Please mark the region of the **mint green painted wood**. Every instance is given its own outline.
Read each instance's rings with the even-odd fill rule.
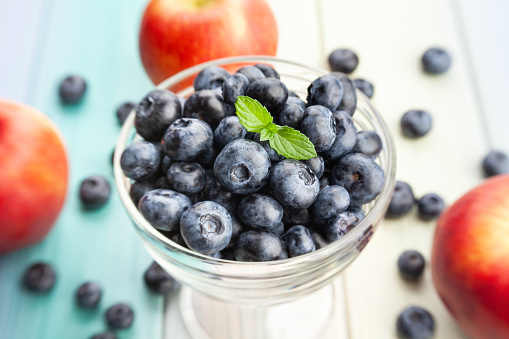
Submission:
[[[38,245],[0,257],[0,338],[17,339],[41,339],[86,338],[105,329],[104,310],[113,303],[124,302],[131,304],[135,312],[135,320],[132,329],[119,333],[119,339],[163,338],[163,298],[148,293],[141,276],[152,260],[143,248],[116,194],[110,158],[119,130],[114,111],[119,104],[127,100],[138,101],[152,86],[142,68],[137,49],[137,31],[146,0],[116,1],[47,0],[43,6],[37,6],[39,20],[30,32],[36,36],[35,43],[23,49],[12,50],[0,44],[1,54],[10,53],[11,65],[0,65],[0,71],[12,68],[29,69],[27,80],[22,80],[25,86],[14,95],[49,115],[61,129],[67,145],[70,159],[70,177],[67,201],[57,223],[47,238]],[[112,185],[112,198],[105,207],[97,211],[82,211],[78,197],[78,190],[81,180],[92,174],[106,175]],[[31,263],[42,259],[54,265],[58,275],[57,286],[47,295],[35,295],[23,290],[19,282],[25,268]],[[78,106],[65,107],[60,104],[57,95],[58,81],[72,72],[85,77],[89,85],[84,101]],[[104,292],[100,307],[93,311],[82,311],[74,304],[74,293],[79,284],[89,280],[97,281],[103,288]],[[16,10],[1,10],[7,8],[5,1],[0,1],[0,22],[6,16],[18,16],[23,25],[33,25],[32,21],[23,23],[23,10],[29,11],[37,0],[19,0],[25,4]],[[16,53],[30,52],[29,62],[17,64]],[[10,79],[0,77],[0,90],[8,87]],[[15,28],[7,34],[19,34],[20,40],[25,37]],[[0,33],[0,38],[6,34],[5,30]]]

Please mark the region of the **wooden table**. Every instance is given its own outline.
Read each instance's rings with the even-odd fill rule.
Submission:
[[[28,103],[48,114],[61,128],[68,146],[71,163],[71,175],[67,202],[55,228],[43,242],[30,248],[0,257],[0,338],[17,339],[87,338],[105,327],[101,311],[118,301],[128,301],[135,308],[136,320],[131,330],[121,334],[120,338],[188,338],[180,319],[175,294],[164,305],[162,299],[147,292],[141,276],[151,260],[134,233],[118,198],[114,196],[105,209],[86,213],[80,209],[77,190],[82,179],[98,172],[113,181],[110,157],[119,129],[114,114],[115,107],[127,100],[138,100],[153,87],[142,69],[137,50],[137,29],[146,0],[78,1],[74,0],[0,0],[0,96]],[[429,192],[439,193],[449,204],[482,180],[480,162],[488,150],[493,147],[509,152],[509,120],[504,99],[509,88],[509,26],[506,20],[509,10],[509,2],[502,0],[481,1],[469,0],[355,0],[270,0],[280,28],[279,57],[326,68],[326,58],[333,49],[345,46],[358,52],[360,64],[353,76],[368,79],[375,84],[374,103],[393,133],[397,149],[397,178],[411,184],[417,197]],[[414,213],[399,220],[385,220],[366,249],[335,285],[340,289],[334,320],[322,338],[380,339],[395,338],[395,317],[407,305],[421,305],[432,311],[437,321],[437,339],[464,339],[434,292],[428,267],[420,284],[408,284],[399,278],[396,266],[397,257],[404,249],[418,249],[429,259],[434,223],[419,222]],[[46,260],[54,264],[58,272],[58,283],[48,296],[29,295],[19,287],[20,276],[28,264],[37,260]],[[435,125],[429,135],[419,140],[408,140],[401,136],[399,120],[403,112],[415,108],[430,110]],[[56,94],[59,81],[70,73],[82,74],[91,85],[84,102],[76,107],[61,107]],[[429,46],[442,46],[451,52],[454,64],[446,75],[428,77],[420,70],[419,57]],[[98,280],[105,290],[100,310],[88,313],[76,309],[72,299],[75,288],[85,280]]]

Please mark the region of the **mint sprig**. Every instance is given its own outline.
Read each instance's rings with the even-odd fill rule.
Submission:
[[[256,100],[246,96],[239,96],[235,102],[236,113],[242,126],[246,127],[246,131],[260,133],[260,141],[269,141],[269,145],[279,154],[289,159],[306,160],[317,156],[316,150],[308,137],[297,130],[287,126],[279,126],[273,123],[273,119],[267,109]]]

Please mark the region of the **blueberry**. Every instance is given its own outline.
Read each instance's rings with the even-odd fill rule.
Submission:
[[[280,76],[278,72],[272,67],[266,64],[259,63],[255,65],[254,66],[261,70],[265,77],[267,78],[271,78],[280,79]]]
[[[348,153],[351,152],[356,143],[357,137],[357,131],[351,117],[347,112],[343,111],[336,111],[332,114],[335,120],[335,131],[336,137],[334,142],[330,148],[322,153],[322,154],[325,159],[336,160]]]
[[[336,49],[329,54],[328,61],[330,67],[332,71],[345,73],[349,74],[353,72],[357,68],[359,61],[357,56],[352,50],[348,49]]]
[[[315,201],[311,207],[311,211],[315,217],[322,219],[328,219],[346,210],[350,203],[350,198],[348,192],[342,186],[335,185],[325,187],[322,191],[320,191]]]
[[[111,192],[111,188],[108,180],[103,177],[104,176],[95,175],[87,178],[81,182],[79,193],[80,198],[84,207],[88,209],[95,209],[100,207],[104,205],[108,200],[110,196]]]
[[[331,181],[329,176],[322,176],[319,181],[320,185],[320,191],[324,189],[326,187],[332,185]]]
[[[222,94],[226,103],[233,104],[236,102],[238,96],[245,96],[246,92],[249,85],[249,81],[247,77],[240,73],[235,73],[229,77],[225,79],[225,80],[222,86]]]
[[[163,174],[167,172],[172,163],[172,161],[170,157],[166,155],[163,155],[162,159],[160,163],[160,169]]]
[[[295,92],[292,91],[289,91],[289,98],[292,97],[299,98],[299,94],[298,96]]]
[[[301,123],[301,127],[302,133],[304,133],[314,145],[317,152],[321,152],[330,148],[334,142],[336,137],[336,121],[332,115],[331,111],[326,107],[319,105],[315,105],[307,108],[304,113],[304,116]]]
[[[200,120],[192,118],[181,118],[172,123],[166,131],[162,141],[167,154],[174,160],[181,161],[190,161],[195,159],[202,153],[210,149],[214,141],[213,136],[213,132],[210,126],[206,123]]]
[[[230,76],[229,72],[222,68],[217,66],[209,66],[201,71],[194,80],[193,84],[195,91],[203,90],[204,89],[211,90],[218,87],[222,87],[224,80]]]
[[[383,147],[382,145],[382,141],[378,134],[374,131],[370,130],[364,130],[357,133],[357,140],[355,145],[352,151],[355,153],[360,153],[364,154],[373,158],[377,157],[381,151]]]
[[[158,263],[154,261],[144,273],[144,280],[147,287],[154,293],[161,295],[166,295],[170,293],[176,289],[180,284],[164,270]]]
[[[355,112],[357,106],[357,102],[356,87],[353,81],[345,74],[337,72],[334,72],[330,74],[334,76],[342,83],[343,89],[343,97],[341,101],[335,110],[347,111],[352,117]]]
[[[234,140],[244,138],[247,132],[245,128],[241,125],[237,116],[230,116],[223,119],[215,130],[214,133],[214,141],[218,149],[222,149],[227,144]]]
[[[509,161],[508,157],[504,152],[494,150],[487,154],[483,161],[482,165],[484,173],[486,177],[507,173],[509,172]]]
[[[282,109],[286,102],[288,97],[288,90],[285,84],[278,79],[270,78],[264,78],[251,83],[248,88],[246,94],[248,96],[259,101],[262,105],[266,107],[269,112],[273,115],[277,114]]]
[[[303,112],[307,107],[307,106],[306,102],[301,99],[297,96],[290,96],[289,94],[289,96],[286,103],[289,104],[294,104],[302,108]]]
[[[239,217],[237,212],[231,212],[230,214],[232,221],[232,234],[229,245],[232,245],[237,242],[239,236],[244,232],[250,229],[250,228],[241,221]]]
[[[29,266],[24,274],[23,279],[23,283],[26,288],[31,291],[39,293],[46,293],[50,291],[53,287],[55,283],[56,279],[56,274],[52,266],[46,263],[42,262],[38,262]]]
[[[403,115],[401,119],[401,126],[403,134],[408,137],[413,138],[417,138],[423,136],[428,133],[431,129],[432,125],[432,120],[431,116],[428,112],[420,110],[410,110]]]
[[[168,127],[176,120],[181,117],[182,108],[179,98],[173,93],[167,90],[154,90],[146,95],[136,107],[135,126],[137,131],[144,139],[152,141],[160,141]]]
[[[151,181],[135,181],[131,186],[130,191],[130,195],[131,199],[135,205],[136,206],[138,206],[139,201],[142,197],[142,196],[151,191],[155,189],[155,182]]]
[[[319,182],[315,174],[305,165],[299,161],[291,159],[285,159],[276,164],[271,170],[270,181],[271,187],[278,188],[273,190],[273,195],[284,208],[305,209],[312,205],[318,195],[319,189]]]
[[[259,143],[264,149],[267,153],[269,157],[271,162],[277,162],[282,160],[286,158],[285,157],[277,153],[274,149],[270,147],[270,145],[268,141],[260,141],[260,134],[256,133],[256,134],[253,140]]]
[[[281,222],[283,215],[283,208],[275,199],[267,195],[265,195],[254,193],[243,198],[240,203],[238,209],[238,214],[242,222],[254,228],[259,228],[264,230],[274,228],[277,224]]]
[[[132,143],[123,151],[120,161],[120,165],[125,175],[134,180],[144,180],[153,177],[157,172],[159,168],[161,159],[161,153],[158,148],[149,142],[140,140]]]
[[[302,160],[303,163],[311,169],[318,179],[320,179],[324,171],[324,161],[322,157],[318,156],[307,160]]]
[[[231,216],[225,208],[214,202],[207,201],[197,203],[188,209],[182,216],[180,222],[181,233],[189,248],[203,254],[212,254],[220,251],[226,247],[230,241],[232,233],[232,223]]]
[[[185,241],[180,232],[180,230],[178,230],[170,233],[168,234],[167,232],[167,237],[172,241],[177,244],[185,248],[188,248],[187,243],[186,245]]]
[[[162,189],[156,189],[145,194],[139,201],[138,208],[147,221],[154,227],[159,230],[168,231],[178,230],[180,217],[191,205],[190,199],[186,196],[180,193],[174,191]]]
[[[247,80],[248,78],[250,84],[258,80],[266,78],[262,71],[258,68],[254,66],[245,66],[241,68],[235,73],[240,73],[247,77]]]
[[[214,130],[217,126],[224,117],[232,114],[233,112],[229,105],[224,100],[222,96],[211,90],[203,90],[193,93],[186,101],[183,111],[183,117],[196,118],[209,124]]]
[[[420,278],[424,270],[425,266],[425,260],[421,253],[417,251],[413,250],[409,250],[402,253],[399,258],[397,263],[399,271],[403,278],[411,281]]]
[[[343,237],[361,221],[356,214],[348,211],[345,211],[340,213],[334,217],[330,219],[324,227],[324,235],[327,240],[331,242],[335,241]]]
[[[374,88],[371,82],[368,81],[363,79],[354,79],[354,83],[357,89],[358,89],[362,92],[369,98],[371,99],[373,97],[374,93]]]
[[[298,210],[290,208],[284,208],[283,213],[283,222],[288,225],[290,226],[299,225],[306,225],[309,223],[310,219],[310,215],[308,209],[304,209]]]
[[[301,122],[304,116],[304,110],[307,109],[295,104],[289,104],[287,100],[287,102],[283,108],[277,116],[277,120],[280,125],[285,125],[295,129],[300,130],[301,128]]]
[[[397,181],[395,185],[395,189],[388,208],[387,215],[390,217],[398,217],[406,214],[410,212],[414,204],[415,200],[413,192],[411,186],[404,182]]]
[[[81,76],[73,75],[65,78],[61,83],[59,89],[59,93],[61,101],[65,104],[73,104],[77,103],[81,101],[85,93],[87,88],[87,83]]]
[[[265,229],[264,231],[268,231],[273,233],[276,235],[281,237],[285,231],[286,227],[285,223],[282,221],[281,221],[274,227],[269,229]]]
[[[158,178],[155,183],[155,189],[172,189],[172,188],[167,177],[165,176],[161,176],[163,177]]]
[[[117,337],[113,332],[107,331],[108,332],[104,332],[93,335],[90,339],[117,339]]]
[[[309,230],[307,227],[300,225],[295,225],[290,228],[283,236],[283,240],[286,245],[289,257],[294,257],[315,251],[316,247]]]
[[[330,244],[330,242],[322,235],[316,231],[312,230],[311,233],[312,238],[315,244],[316,250],[323,248]]]
[[[114,330],[120,330],[129,328],[132,324],[134,320],[134,313],[132,309],[126,304],[122,303],[118,303],[110,307],[106,310],[105,317],[108,327]]]
[[[341,83],[337,78],[332,75],[326,75],[316,79],[309,85],[308,90],[307,102],[308,106],[317,105],[321,105],[326,107],[332,111],[336,110],[341,101],[343,97],[343,87]]]
[[[226,145],[217,157],[214,166],[214,173],[218,182],[227,190],[236,194],[249,194],[258,191],[268,180],[271,163],[268,155],[261,145],[254,141],[243,139],[237,139]]]
[[[229,247],[220,252],[221,254],[221,259],[226,260],[232,261],[236,261],[234,253],[234,249],[233,247]]]
[[[354,205],[364,204],[374,200],[382,190],[385,182],[385,175],[383,169],[370,158],[364,154],[356,153],[346,155],[337,161],[333,168],[331,175],[332,183],[344,187],[350,195],[351,203]]]
[[[208,184],[206,179],[206,184],[204,188],[199,192],[198,197],[199,201],[212,201],[218,203],[230,212],[236,209],[239,203],[240,198],[237,195],[226,190],[219,184],[212,173],[213,183]]]
[[[359,223],[364,219],[365,215],[363,209],[362,211],[362,207],[354,205],[350,205],[347,210],[347,212],[350,212],[354,214],[358,219],[358,223]]]
[[[102,289],[97,283],[93,282],[87,282],[81,285],[80,285],[76,292],[76,302],[81,308],[90,309],[97,307],[101,299],[102,295]]]
[[[131,112],[135,109],[136,105],[136,103],[132,102],[125,102],[118,107],[116,111],[116,115],[118,120],[119,125],[123,125],[123,124]]]
[[[442,198],[436,194],[430,193],[421,197],[418,202],[418,206],[419,216],[424,220],[430,220],[438,218],[442,212],[445,208],[445,204]]]
[[[237,261],[253,262],[264,261],[271,261],[289,258],[284,244],[280,237],[271,232],[252,230],[241,234],[237,242],[234,247],[234,253]]]
[[[205,168],[209,168],[213,166],[216,158],[219,152],[219,151],[216,146],[212,145],[209,149],[205,151],[196,159],[195,160],[199,163]]]
[[[420,307],[412,306],[414,307],[409,307],[403,310],[397,319],[396,327],[399,338],[404,339],[428,339],[433,338],[435,326],[434,320],[431,314],[426,310]]]
[[[424,52],[421,58],[422,66],[425,73],[432,74],[441,74],[447,71],[450,67],[452,62],[451,57],[448,52],[440,48],[430,48]]]

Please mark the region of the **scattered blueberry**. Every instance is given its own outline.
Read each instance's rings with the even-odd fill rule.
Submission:
[[[275,199],[270,196],[254,193],[243,198],[240,203],[238,209],[238,214],[243,223],[254,228],[264,229],[265,230],[274,228],[281,222],[283,215],[283,208]]]
[[[192,118],[182,118],[173,122],[168,128],[164,134],[162,142],[168,156],[174,160],[181,161],[190,161],[196,158],[211,147],[214,141],[213,132],[210,126],[203,121]]]
[[[348,211],[340,213],[336,216],[330,219],[324,228],[324,234],[326,239],[330,242],[335,241],[343,237],[361,221],[356,214]]]
[[[190,199],[186,196],[180,193],[174,191],[162,189],[157,189],[149,192],[142,197],[139,202],[138,207],[141,213],[150,224],[157,229],[164,231],[171,231],[179,229],[179,222],[182,215],[191,205]]]
[[[486,177],[507,173],[509,172],[509,161],[508,156],[504,153],[500,151],[490,151],[486,156],[483,161],[482,166]]]
[[[428,133],[431,129],[432,125],[432,117],[428,112],[420,110],[412,110],[407,112],[402,116],[401,121],[401,127],[404,135],[411,138],[416,138],[421,137]]]
[[[283,236],[283,240],[286,245],[288,252],[289,257],[294,257],[315,251],[316,247],[309,230],[307,227],[300,225],[295,225],[290,228]]]
[[[238,139],[244,138],[247,132],[245,128],[241,125],[237,116],[229,116],[222,120],[214,131],[214,143],[216,144],[217,148],[221,150],[225,146],[232,141]]]
[[[90,177],[89,177],[82,181],[80,186],[79,195],[84,207],[88,209],[95,209],[100,207],[104,205],[108,200],[110,196],[111,192],[111,188],[108,180],[103,177],[104,176],[95,175]]]
[[[402,253],[398,260],[398,268],[402,277],[408,280],[417,280],[422,274],[424,270],[425,266],[425,260],[421,253],[417,251],[413,250],[409,250]]]
[[[90,309],[95,308],[99,303],[101,299],[102,295],[102,289],[97,283],[93,282],[88,282],[79,286],[76,292],[76,299],[77,303],[81,308]]]
[[[336,109],[336,110],[347,111],[352,117],[355,112],[357,106],[357,102],[356,87],[353,81],[345,74],[337,72],[330,73],[334,76],[341,82],[343,89],[343,97]]]
[[[320,105],[314,105],[308,107],[304,112],[304,116],[301,123],[301,130],[309,139],[314,144],[316,152],[321,152],[330,148],[333,144],[336,138],[336,121],[329,109]]]
[[[301,122],[304,116],[304,109],[300,106],[295,104],[291,104],[287,103],[280,112],[277,116],[277,120],[280,125],[285,125],[295,129],[300,130],[301,126]]]
[[[28,268],[24,274],[23,279],[23,283],[26,288],[31,291],[41,293],[46,293],[50,291],[53,287],[55,283],[56,279],[56,274],[52,266],[46,263],[42,262],[37,263],[33,264]]]
[[[445,204],[442,198],[436,194],[431,193],[425,195],[420,198],[418,202],[418,206],[419,216],[424,220],[430,220],[438,218],[442,212],[445,208]]]
[[[375,131],[369,130],[364,130],[357,133],[357,140],[355,145],[352,151],[355,153],[361,153],[371,157],[376,158],[382,150],[383,146],[382,145],[382,141],[379,135]]]
[[[244,75],[248,79],[250,84],[258,80],[265,78],[265,76],[263,72],[258,68],[254,66],[245,66],[241,68],[235,73],[240,73]]]
[[[288,90],[285,84],[278,79],[270,78],[264,78],[251,83],[247,90],[246,95],[250,97],[259,101],[262,105],[266,107],[269,112],[273,115],[277,114],[284,106],[287,100],[288,96]]]
[[[325,159],[336,160],[350,152],[351,152],[356,143],[357,139],[357,131],[355,126],[351,117],[348,112],[342,111],[336,111],[332,113],[335,120],[335,133],[336,135],[335,140],[331,147],[322,153],[322,154]]]
[[[132,143],[126,147],[121,156],[120,165],[125,175],[134,180],[143,180],[151,178],[158,172],[161,159],[161,153],[155,145],[146,141],[140,140]]]
[[[100,333],[97,334],[92,336],[90,339],[117,339],[117,336],[112,332],[109,331]]]
[[[322,157],[318,156],[307,160],[302,160],[303,163],[311,169],[318,179],[320,179],[324,171],[324,161]]]
[[[289,258],[284,244],[280,237],[271,232],[257,231],[251,230],[253,231],[247,231],[241,234],[234,247],[234,253],[237,261],[253,262],[260,261],[269,261]]]
[[[415,202],[415,198],[411,187],[405,182],[397,181],[395,185],[395,189],[388,208],[387,215],[390,217],[398,217],[406,214],[410,212]]]
[[[235,104],[238,96],[242,96],[246,94],[247,89],[249,86],[249,82],[248,78],[244,75],[240,73],[236,73],[225,79],[222,88],[222,92],[225,102],[231,104]]]
[[[409,307],[403,310],[397,319],[396,326],[399,338],[404,339],[428,339],[433,338],[435,326],[434,320],[431,314],[426,310],[420,307],[412,306],[414,307]]]
[[[297,96],[290,96],[289,94],[289,96],[286,103],[289,104],[294,104],[302,108],[303,112],[307,107],[307,106],[306,102],[301,99]]]
[[[421,60],[424,71],[429,74],[441,74],[446,72],[450,68],[452,61],[451,57],[448,52],[440,48],[428,48],[422,56]]]
[[[116,115],[118,120],[119,125],[123,125],[123,124],[131,112],[135,109],[136,105],[136,103],[132,102],[125,102],[118,107],[116,111]]]
[[[190,195],[195,194],[202,190],[205,184],[205,171],[202,166],[195,162],[175,162],[170,167],[167,173],[167,177],[171,188],[176,191],[181,193]]]
[[[126,304],[122,303],[118,303],[108,308],[105,314],[105,318],[108,325],[110,329],[116,330],[120,330],[129,328],[132,324],[134,319],[134,313],[132,309]]]
[[[166,295],[170,293],[176,289],[180,284],[166,272],[158,263],[154,261],[150,266],[144,273],[144,280],[147,287],[154,293],[161,295]]]
[[[139,200],[147,193],[155,189],[155,182],[151,181],[135,181],[131,186],[130,191],[130,195],[131,199],[135,205],[136,206],[138,206]]]
[[[81,101],[85,93],[87,88],[87,84],[85,80],[81,77],[76,75],[72,75],[65,78],[61,83],[59,89],[59,93],[61,100],[64,104],[73,104],[77,103]]]
[[[233,114],[232,108],[226,103],[221,95],[211,90],[202,90],[194,93],[186,100],[183,111],[183,116],[189,118],[195,118],[203,121],[210,125],[214,130],[222,119],[227,116]]]
[[[280,79],[280,76],[278,72],[272,67],[266,64],[259,63],[255,65],[254,66],[261,70],[265,77],[267,78],[271,78]]]
[[[203,90],[204,89],[211,90],[218,87],[222,87],[224,80],[230,76],[229,72],[222,68],[217,66],[209,66],[201,71],[194,80],[193,84],[195,91]]]
[[[358,89],[362,92],[369,98],[371,99],[373,97],[374,93],[374,88],[371,82],[368,81],[363,79],[354,79],[354,83],[357,89]]]
[[[328,219],[346,210],[350,203],[350,198],[348,193],[345,188],[337,185],[334,185],[326,187],[320,191],[316,199],[311,207],[311,211],[316,218],[323,219]]]
[[[321,105],[326,107],[332,111],[336,110],[341,101],[343,97],[343,87],[341,83],[337,78],[332,75],[325,75],[320,77],[315,80],[309,85],[308,90],[307,102],[308,106],[317,105]]]
[[[329,54],[328,61],[330,67],[332,71],[345,73],[349,74],[353,72],[357,68],[359,61],[357,56],[352,50],[346,49],[336,49]]]

